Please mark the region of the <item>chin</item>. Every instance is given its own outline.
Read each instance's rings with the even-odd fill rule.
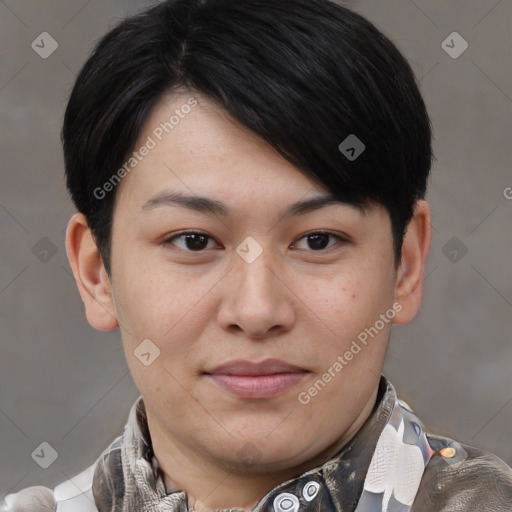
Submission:
[[[236,453],[235,458],[223,459],[223,465],[231,471],[235,471],[240,474],[261,474],[284,471],[291,468],[298,466],[305,462],[304,456],[304,452],[295,453],[288,450],[276,453],[276,451],[266,450],[260,450],[254,445],[249,442]],[[220,455],[225,458],[225,451]]]
[[[235,435],[229,438],[229,446],[221,446],[220,452],[214,455],[235,470],[249,473],[262,472],[281,471],[301,464],[317,455],[318,451],[312,445],[314,440],[303,437],[300,431],[284,431],[278,436],[273,437],[276,432],[270,434],[256,435]],[[300,444],[296,442],[290,444],[289,439],[300,440]],[[276,422],[273,427],[275,430]],[[219,445],[216,445],[217,451]]]

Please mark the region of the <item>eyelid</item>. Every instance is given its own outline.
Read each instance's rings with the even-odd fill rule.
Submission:
[[[312,250],[306,251],[306,252],[322,254],[334,248],[341,242],[350,242],[350,237],[343,233],[322,229],[315,230],[310,230],[298,236],[296,240],[292,243],[294,244],[309,236],[318,234],[329,235],[337,239],[338,243],[335,244],[327,248],[316,251]],[[204,236],[218,243],[215,238],[206,232],[199,230],[183,230],[164,238],[162,242],[164,244],[171,244],[174,239],[184,235],[195,234]],[[200,254],[206,252],[206,250],[194,251],[178,248],[188,253],[195,254]]]
[[[169,244],[173,240],[181,236],[188,235],[201,235],[213,240],[218,243],[213,236],[206,232],[199,230],[183,230],[185,231],[180,231],[164,237],[162,240],[162,244]],[[203,251],[187,251],[190,252],[205,252]]]
[[[213,237],[208,233],[200,230],[194,229],[189,229],[187,230],[179,231],[171,234],[164,239],[169,240],[182,235],[192,234],[196,234],[200,235],[207,236],[213,239]]]
[[[298,236],[294,244],[310,236],[318,234],[327,235],[331,236],[337,239],[337,243],[334,244],[324,249],[316,251],[312,250],[307,250],[305,251],[314,254],[323,254],[335,249],[339,243],[348,243],[351,239],[345,234],[333,231],[321,229],[316,230],[311,230],[302,234]]]
[[[317,234],[322,234],[331,235],[340,239],[341,240],[346,241],[350,241],[350,237],[346,234],[342,232],[333,231],[325,229],[318,229],[314,230],[310,230],[305,232],[297,237],[297,241],[308,236],[314,235]]]

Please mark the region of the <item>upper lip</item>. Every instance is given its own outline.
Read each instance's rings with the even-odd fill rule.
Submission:
[[[224,363],[204,373],[211,374],[236,375],[250,376],[267,375],[285,373],[294,373],[308,371],[304,369],[277,359],[269,359],[259,362],[254,362],[243,360],[235,360]]]

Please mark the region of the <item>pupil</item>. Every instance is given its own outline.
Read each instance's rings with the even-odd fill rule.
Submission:
[[[203,242],[208,238],[204,235],[196,234],[187,234],[189,235],[185,235],[186,239],[186,245],[188,249],[193,250],[199,250],[205,247],[202,246],[208,245]],[[197,243],[197,239],[201,239],[202,243],[201,242]],[[191,245],[190,241],[195,239],[195,243],[194,241]]]
[[[322,239],[323,237],[323,242],[327,242],[328,240],[329,235],[327,234],[317,234],[313,235],[310,235],[308,238],[310,242],[310,244],[309,244],[312,249],[323,249],[329,244],[325,243],[322,243]],[[319,242],[318,244],[319,240],[320,238],[320,244]],[[311,241],[312,241],[314,242],[312,244]]]

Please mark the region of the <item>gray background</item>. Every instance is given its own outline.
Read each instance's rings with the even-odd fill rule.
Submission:
[[[53,486],[85,469],[121,431],[138,394],[125,362],[118,332],[101,333],[88,325],[64,249],[65,226],[74,209],[65,190],[59,133],[66,101],[75,76],[96,40],[126,14],[133,13],[153,3],[133,0],[67,1],[7,0],[0,2],[0,91],[1,161],[0,219],[1,245],[0,288],[1,339],[0,378],[0,495],[34,484]],[[385,371],[403,399],[409,402],[431,430],[491,451],[512,464],[512,375],[511,312],[512,294],[510,222],[512,203],[503,192],[512,185],[511,166],[512,61],[511,42],[512,1],[508,0],[455,1],[399,0],[363,0],[344,3],[369,18],[396,43],[410,61],[419,79],[434,126],[436,158],[428,197],[433,211],[433,242],[426,269],[424,298],[421,312],[410,325],[395,327]],[[44,441],[58,451],[58,459],[47,469],[40,468],[30,455]],[[41,58],[30,45],[45,30],[58,42],[58,49],[46,59]],[[455,30],[470,44],[467,50],[454,60],[440,45]]]

